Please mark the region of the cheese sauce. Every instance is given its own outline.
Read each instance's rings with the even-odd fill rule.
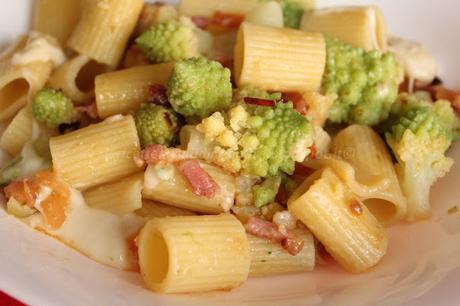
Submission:
[[[48,234],[55,237],[84,254],[90,258],[101,263],[120,269],[129,270],[137,270],[137,258],[136,253],[132,248],[132,240],[145,222],[144,218],[134,214],[120,215],[116,215],[105,211],[92,208],[88,206],[80,192],[74,189],[70,189],[70,197],[69,210],[67,214],[65,223],[57,230],[53,229],[46,225],[41,214],[36,214],[28,218],[23,219],[25,223],[34,228],[42,230]]]

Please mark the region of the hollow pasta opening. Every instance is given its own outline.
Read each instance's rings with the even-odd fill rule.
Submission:
[[[26,101],[25,98],[29,92],[30,86],[28,82],[24,78],[20,78],[12,81],[7,84],[0,89],[0,112],[4,112],[5,110],[9,108],[15,103],[22,98]],[[20,105],[17,105],[16,110],[23,106],[24,103],[20,103]],[[14,115],[13,113],[9,115]]]
[[[94,61],[90,61],[81,68],[76,77],[75,82],[76,85],[79,90],[85,93],[93,91],[95,86],[95,79],[97,75],[107,72],[107,67]]]
[[[158,233],[149,232],[143,239],[142,244],[141,262],[142,260],[141,267],[142,273],[146,279],[148,284],[157,284],[162,282],[166,276],[168,271],[169,263],[169,253],[167,245],[163,237]]]
[[[397,213],[397,209],[395,205],[391,202],[386,200],[380,199],[368,199],[363,201],[364,204],[370,211],[380,222],[385,222],[383,223],[390,221]]]

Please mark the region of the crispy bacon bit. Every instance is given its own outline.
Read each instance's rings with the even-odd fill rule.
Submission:
[[[208,198],[212,198],[216,194],[219,189],[218,185],[212,177],[200,166],[199,162],[195,159],[187,159],[179,162],[179,166],[178,167],[181,174],[185,177],[192,187],[193,193],[200,196],[204,196]]]
[[[4,191],[7,198],[14,197],[19,202],[30,207],[34,207],[38,209],[43,216],[47,224],[56,229],[60,227],[65,222],[67,207],[69,202],[70,194],[69,187],[58,179],[54,173],[49,171],[41,171],[36,173],[34,178],[12,183],[5,188]],[[41,189],[46,187],[50,189],[51,191],[49,195],[40,202],[40,207],[35,207]]]
[[[349,206],[350,211],[355,215],[360,216],[358,215],[362,215],[363,211],[363,208],[361,204],[358,200],[356,200],[356,199],[352,201]]]
[[[281,184],[275,199],[276,202],[281,204],[286,205],[288,200],[289,196],[288,192],[284,184]]]
[[[180,149],[174,148],[168,148],[162,145],[156,144],[152,144],[140,152],[140,154],[136,160],[135,160],[137,164],[140,160],[144,163],[151,164],[155,164],[159,162],[173,163],[188,159],[192,159],[194,158],[191,154],[186,151]]]
[[[34,180],[26,179],[22,180],[24,181],[19,181],[13,182],[4,188],[4,192],[7,199],[11,197],[15,198],[19,202],[25,205],[30,207],[34,207],[36,198],[38,195],[40,187]]]
[[[258,237],[268,239],[276,243],[280,243],[282,247],[286,250],[292,255],[297,255],[303,248],[304,244],[302,240],[297,237],[290,231],[286,229],[282,230],[271,222],[262,219],[257,217],[250,217],[244,226],[247,232]]]
[[[243,21],[244,21],[245,17],[244,15],[228,13],[225,13],[220,11],[216,11],[213,15],[211,21],[212,24],[218,25],[231,29],[238,29]]]
[[[158,84],[154,84],[149,87],[148,92],[148,97],[147,101],[150,103],[163,106],[170,107],[170,104],[167,95],[167,91],[165,86]]]
[[[300,163],[296,163],[294,173],[294,175],[302,176],[307,177],[314,173],[317,170],[307,167],[304,165]]]
[[[269,107],[273,107],[275,106],[275,102],[272,100],[261,99],[259,98],[245,97],[244,100],[245,103],[253,105],[264,106]]]
[[[134,44],[126,51],[123,62],[123,67],[125,68],[129,68],[139,66],[149,65],[150,63],[148,59],[143,55],[141,51],[137,45]]]
[[[317,147],[314,145],[309,148],[310,149],[310,153],[309,158],[312,159],[316,159],[317,157]]]
[[[308,104],[307,102],[301,94],[297,92],[287,92],[282,94],[282,97],[285,102],[291,101],[293,103],[294,109],[298,112],[303,115],[306,115],[308,110]]]
[[[203,16],[194,16],[191,18],[194,23],[198,28],[202,29],[206,29],[209,25],[211,22],[210,18]]]
[[[93,103],[87,105],[83,105],[75,107],[76,110],[84,114],[88,115],[89,118],[94,119],[98,119],[97,107],[95,101],[93,101]]]

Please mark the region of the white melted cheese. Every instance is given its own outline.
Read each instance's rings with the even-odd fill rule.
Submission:
[[[403,68],[407,77],[410,79],[417,81],[423,85],[431,83],[436,76],[437,72],[437,64],[433,56],[422,44],[408,40],[395,37],[391,37],[389,40],[389,50],[394,54],[397,61]]]
[[[63,51],[60,47],[57,41],[53,38],[47,35],[42,34],[38,32],[31,32],[27,43],[24,49],[14,54],[12,61],[12,65],[19,65],[23,66],[31,63],[39,61],[46,62],[50,61],[53,63],[54,67],[58,67],[66,61],[66,57]]]
[[[129,214],[122,216],[113,214],[105,211],[92,208],[87,205],[81,193],[75,189],[71,189],[70,201],[66,220],[62,226],[58,229],[53,229],[46,225],[41,215],[37,214],[23,220],[30,226],[42,230],[55,237],[94,260],[112,267],[125,270],[137,270],[137,261],[136,254],[132,252],[129,242],[137,233],[146,221],[141,217],[134,214]]]

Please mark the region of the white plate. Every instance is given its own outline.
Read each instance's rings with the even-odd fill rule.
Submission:
[[[29,229],[0,210],[0,289],[29,304],[36,305],[182,305],[303,305],[393,305],[420,296],[432,288],[451,271],[460,266],[460,214],[447,215],[447,209],[455,205],[460,205],[460,143],[448,153],[457,159],[457,163],[449,175],[437,183],[432,192],[432,202],[436,208],[432,221],[409,225],[396,226],[390,230],[391,238],[389,253],[378,267],[371,272],[361,275],[348,275],[335,267],[319,268],[313,273],[256,279],[251,279],[243,286],[231,292],[218,292],[195,295],[162,296],[154,294],[144,289],[141,279],[137,274],[117,271],[95,263],[52,239]],[[364,1],[324,0],[321,4],[342,3],[374,3],[382,7],[392,33],[423,41],[433,51],[440,63],[440,73],[449,85],[460,88],[460,40],[458,35],[460,3],[454,0],[422,1],[412,0],[390,1]],[[0,47],[17,34],[28,30],[30,1],[26,0],[2,1],[0,12]],[[415,300],[406,305],[455,305],[460,293],[456,290],[460,281],[460,275],[457,271],[450,279],[451,283],[445,282],[426,298]]]

